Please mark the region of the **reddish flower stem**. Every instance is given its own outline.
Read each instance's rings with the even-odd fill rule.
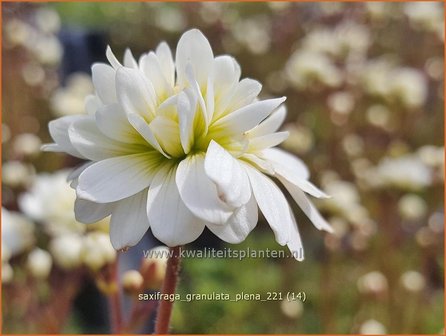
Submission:
[[[118,254],[115,262],[111,266],[111,279],[112,287],[111,293],[109,296],[109,303],[111,314],[111,318],[112,334],[118,334],[122,333],[122,326],[123,324],[122,313],[121,296],[119,283],[118,278],[118,260],[119,254]]]
[[[178,246],[169,248],[169,258],[167,263],[166,272],[162,288],[162,294],[175,294],[176,289],[180,267],[180,246]],[[169,324],[172,312],[173,306],[173,300],[164,300],[162,299],[158,305],[157,318],[155,326],[155,334],[167,334],[169,330]]]

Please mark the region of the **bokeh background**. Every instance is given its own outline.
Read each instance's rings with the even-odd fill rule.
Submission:
[[[3,3],[2,70],[2,295],[3,333],[108,333],[110,323],[107,305],[107,277],[117,258],[108,241],[107,220],[88,226],[75,222],[73,211],[74,193],[66,182],[67,173],[80,162],[63,154],[40,153],[40,144],[50,142],[47,123],[56,117],[84,113],[84,97],[92,91],[90,67],[93,62],[105,61],[105,48],[109,44],[120,59],[127,47],[138,57],[164,40],[174,49],[180,35],[190,27],[200,28],[208,38],[216,55],[230,53],[240,62],[243,77],[252,77],[263,83],[262,97],[287,95],[288,115],[284,127],[291,135],[282,147],[302,158],[310,166],[313,181],[334,198],[316,204],[334,227],[334,235],[318,232],[296,206],[295,210],[307,257],[303,263],[290,259],[185,259],[178,291],[182,293],[227,293],[306,292],[306,302],[210,301],[176,302],[172,330],[177,333],[444,333],[444,210],[443,206],[444,170],[444,10],[442,2],[373,3],[208,3]],[[125,312],[138,305],[131,288],[148,268],[152,281],[146,287],[156,291],[164,265],[159,260],[141,261],[141,249],[159,245],[149,234],[145,241],[120,258],[119,271],[127,289],[123,295]],[[230,248],[280,249],[263,218],[245,242]],[[138,327],[130,332],[150,331],[154,307],[144,307]],[[206,232],[192,248],[228,246]]]

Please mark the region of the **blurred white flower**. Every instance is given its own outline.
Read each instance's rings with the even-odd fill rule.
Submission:
[[[377,21],[385,19],[391,12],[392,11],[388,8],[390,4],[383,2],[365,2],[364,5],[369,15],[372,19]]]
[[[443,233],[444,229],[444,214],[441,212],[435,212],[430,216],[428,221],[428,225],[431,230],[436,233]]]
[[[23,252],[32,246],[35,242],[34,229],[34,224],[24,216],[17,212],[8,211],[8,210],[2,207],[1,218],[1,231],[2,253],[6,253],[6,256],[12,257]]]
[[[366,114],[368,122],[375,126],[380,127],[384,129],[389,130],[391,129],[390,120],[390,112],[388,108],[384,105],[376,104],[377,105],[373,105],[368,108]]]
[[[438,81],[443,79],[444,75],[444,69],[443,58],[441,57],[430,57],[426,62],[424,68],[427,74],[433,79]]]
[[[335,32],[336,37],[338,40],[340,51],[345,54],[350,52],[364,54],[368,49],[371,43],[371,38],[370,33],[368,29],[365,25],[361,25],[356,23],[352,21],[344,21],[336,27]]]
[[[445,152],[444,151],[444,147],[430,145],[426,145],[421,147],[417,150],[417,154],[421,161],[428,166],[434,168],[440,168],[441,171],[443,171],[444,163]]]
[[[312,51],[318,53],[325,53],[332,56],[338,56],[341,52],[341,46],[338,39],[336,37],[334,30],[329,28],[324,27],[322,28],[316,27],[306,34],[302,41],[302,49]]]
[[[11,131],[8,125],[4,123],[3,122],[1,126],[1,130],[2,144],[3,144],[9,141],[11,137]]]
[[[29,133],[24,133],[15,137],[13,143],[13,149],[15,153],[21,156],[34,156],[40,154],[41,141],[40,138],[33,134]]]
[[[81,258],[83,263],[88,267],[94,271],[97,271],[107,264],[112,263],[116,258],[116,251],[110,243],[110,239],[108,234],[100,232],[91,232],[86,235],[83,239],[82,246]]]
[[[361,80],[365,90],[370,94],[382,97],[386,97],[389,93],[389,80],[390,82],[389,74],[394,67],[393,61],[385,57],[381,57],[381,58],[370,60],[365,63],[360,69],[360,74]]]
[[[57,37],[53,36],[47,36],[41,35],[32,41],[30,41],[28,46],[35,56],[38,61],[44,65],[52,66],[57,64],[61,61],[63,53],[63,48]]]
[[[43,33],[51,34],[56,33],[59,31],[61,24],[60,19],[58,14],[55,10],[45,7],[43,7],[38,9],[35,13],[35,20],[38,27]]]
[[[330,227],[320,215],[304,192],[319,198],[328,197],[308,181],[309,173],[305,165],[298,159],[280,150],[271,148],[287,138],[288,132],[276,132],[285,118],[285,108],[280,106],[286,98],[256,101],[262,85],[251,79],[240,80],[240,67],[232,57],[226,55],[215,58],[208,41],[199,30],[190,30],[182,36],[177,46],[175,63],[168,45],[162,42],[155,51],[142,56],[138,64],[128,50],[125,55],[123,67],[108,48],[107,55],[112,66],[101,64],[92,65],[93,81],[97,95],[86,100],[89,115],[64,117],[49,123],[50,132],[56,143],[45,146],[47,150],[60,151],[92,161],[72,175],[78,198],[75,209],[78,220],[88,223],[112,214],[110,233],[113,246],[117,249],[135,245],[150,227],[157,238],[168,246],[181,245],[195,240],[206,226],[220,238],[231,243],[240,243],[257,224],[259,206],[273,230],[279,244],[286,245],[294,252],[302,250],[302,246],[296,223],[287,200],[279,188],[265,173],[278,177],[317,228],[331,231]]]
[[[76,194],[67,181],[68,175],[68,170],[63,170],[50,174],[44,173],[37,176],[29,191],[21,195],[18,200],[19,205],[22,211],[28,216],[34,220],[42,223],[46,232],[51,235],[56,235],[74,232],[80,233],[85,231],[86,226],[75,219],[75,214],[73,210],[76,199]],[[78,207],[83,206],[78,204]],[[83,201],[77,201],[78,203]]]
[[[389,86],[389,94],[396,98],[407,107],[414,108],[423,105],[427,97],[428,90],[427,85],[427,81],[424,75],[419,71],[415,69],[405,67],[407,68],[398,68],[388,74]]]
[[[33,86],[36,86],[40,85],[44,82],[45,78],[45,71],[41,65],[33,62],[28,62],[30,63],[25,64],[23,68],[22,69],[22,76],[27,85]]]
[[[411,292],[418,292],[424,289],[426,283],[425,278],[422,274],[417,271],[408,271],[403,274],[400,279],[401,283],[405,289]]]
[[[363,139],[359,136],[355,134],[347,134],[342,141],[343,148],[346,153],[350,156],[357,156],[363,153],[364,147],[364,143]]]
[[[57,116],[62,116],[82,114],[85,113],[85,97],[88,95],[93,93],[93,84],[89,75],[82,73],[74,73],[67,79],[66,86],[58,88],[52,95],[50,99],[51,108]]]
[[[49,245],[49,250],[53,257],[55,264],[61,268],[65,270],[70,270],[80,266],[82,262],[81,256],[83,243],[81,236],[74,234],[64,234],[56,237],[52,239]]]
[[[289,8],[289,7],[293,4],[289,2],[279,1],[275,2],[267,2],[268,7],[272,10],[275,11],[283,11]]]
[[[295,51],[287,62],[285,69],[288,80],[299,89],[312,87],[313,86],[319,84],[325,85],[331,87],[338,87],[342,82],[343,76],[339,69],[334,64],[329,57],[321,53],[303,49]]]
[[[420,246],[424,247],[428,247],[434,245],[438,242],[437,233],[432,230],[429,226],[423,226],[416,232],[415,237],[416,241]]]
[[[372,319],[365,321],[360,327],[359,333],[361,334],[368,335],[382,335],[387,333],[385,326],[381,323],[373,319]]]
[[[217,2],[201,2],[200,5],[200,9],[199,11],[201,19],[205,22],[209,24],[214,24],[221,18],[224,10],[223,7],[225,5]]]
[[[289,137],[282,143],[283,147],[291,151],[301,154],[308,152],[313,147],[314,143],[314,139],[313,135],[309,129],[305,127],[301,126],[297,126],[293,124],[287,124],[284,128],[285,131],[289,132]]]
[[[187,19],[184,14],[182,10],[176,5],[172,6],[159,6],[155,7],[156,13],[154,16],[156,25],[160,28],[166,31],[173,32],[178,32],[184,30],[187,24]]]
[[[39,248],[36,248],[28,254],[27,261],[27,267],[31,275],[36,278],[42,279],[46,279],[50,273],[52,265],[52,258],[49,252]]]
[[[337,180],[334,180],[323,183],[324,191],[333,197],[319,202],[321,207],[341,216],[354,224],[359,224],[368,219],[369,215],[367,209],[361,205],[359,193],[355,185],[352,183],[345,181]]]
[[[299,318],[302,314],[304,309],[303,304],[300,300],[292,300],[290,301],[286,300],[282,300],[280,303],[280,307],[283,314],[288,317],[292,319]]]
[[[30,37],[32,33],[33,28],[26,23],[18,19],[14,18],[14,19],[9,20],[5,23],[4,27],[4,31],[6,39],[9,42],[14,46],[17,45],[22,46],[26,44]]]
[[[35,177],[35,170],[32,165],[23,163],[19,161],[6,161],[2,166],[2,182],[7,185],[12,187],[27,186],[31,183]]]
[[[427,209],[427,205],[423,198],[417,195],[413,194],[406,194],[399,200],[398,205],[398,209],[402,217],[409,220],[417,220],[422,218],[426,215]]]
[[[14,272],[13,269],[10,264],[6,262],[4,264],[2,261],[2,267],[1,274],[2,284],[7,284],[11,282],[12,281]]]
[[[263,54],[267,52],[270,48],[271,41],[270,32],[270,23],[267,17],[259,16],[248,19],[240,20],[236,21],[235,25],[231,26],[231,32],[236,40],[242,45],[248,48],[249,51],[255,54]]]
[[[404,4],[404,12],[408,17],[411,22],[415,28],[424,29],[431,31],[435,31],[439,25],[444,25],[443,21],[444,13],[444,8],[443,4],[439,2],[429,1],[423,2],[419,1],[417,2],[409,2]]]
[[[376,173],[372,178],[378,179],[377,184],[379,186],[391,186],[405,190],[419,190],[431,184],[432,180],[431,171],[417,156],[408,154],[406,155],[394,158],[386,157],[382,159],[376,168]]]
[[[332,94],[328,97],[327,102],[330,109],[337,113],[342,114],[349,114],[353,110],[355,102],[353,94],[349,92],[345,91],[341,91]]]
[[[362,276],[358,279],[357,284],[358,289],[361,293],[368,294],[382,294],[388,290],[388,282],[386,277],[381,272],[377,271],[373,271]]]

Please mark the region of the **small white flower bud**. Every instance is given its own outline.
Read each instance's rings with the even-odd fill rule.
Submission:
[[[17,161],[10,161],[3,164],[2,169],[2,181],[7,185],[12,187],[16,187],[28,185],[32,180],[35,174],[33,166],[25,164],[21,162]]]
[[[32,276],[36,278],[42,279],[46,279],[51,271],[52,263],[52,258],[49,252],[46,251],[39,248],[35,248],[28,256],[27,261],[27,267]]]
[[[427,210],[427,206],[425,201],[420,197],[414,194],[407,194],[400,199],[398,203],[398,209],[402,217],[409,220],[417,220],[422,218],[426,214]]]
[[[303,312],[303,305],[301,301],[299,300],[294,301],[282,300],[280,306],[281,310],[283,314],[290,318],[297,318],[301,316]]]
[[[425,280],[424,276],[420,273],[416,271],[407,271],[402,275],[400,280],[404,288],[409,291],[414,292],[418,292],[425,288]]]
[[[40,154],[41,140],[36,135],[29,133],[25,133],[19,135],[14,139],[13,146],[15,153],[20,155],[27,156],[34,156]]]
[[[97,271],[105,265],[114,261],[116,257],[116,252],[112,246],[109,237],[106,233],[98,232],[94,232],[87,234],[84,239],[82,245],[82,249],[81,258],[83,263],[93,271]]]
[[[159,289],[161,286],[165,276],[166,269],[169,252],[168,248],[164,246],[160,246],[155,248],[151,249],[151,254],[146,258],[144,260],[141,267],[141,273],[145,281],[144,287],[152,289]]]
[[[124,273],[122,279],[122,284],[124,291],[125,291],[130,294],[132,293],[136,293],[141,290],[142,286],[144,282],[144,279],[140,272],[136,270],[129,270]]]
[[[386,330],[385,326],[381,323],[373,319],[371,319],[366,321],[361,325],[359,333],[361,334],[370,335],[377,335],[386,334]]]
[[[57,237],[52,240],[50,244],[50,251],[53,256],[55,263],[60,267],[66,270],[69,270],[78,267],[81,263],[81,259],[82,241],[80,236],[72,234],[68,234]]]

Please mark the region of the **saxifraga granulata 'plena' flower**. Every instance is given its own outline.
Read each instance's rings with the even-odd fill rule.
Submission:
[[[167,43],[161,43],[155,51],[142,55],[137,63],[130,51],[126,51],[123,66],[108,48],[106,54],[111,65],[98,63],[91,66],[95,95],[87,97],[86,104],[87,115],[67,116],[50,122],[49,129],[55,143],[43,146],[46,151],[64,152],[89,161],[71,174],[72,184],[77,194],[75,209],[77,221],[91,223],[111,214],[110,238],[115,249],[122,249],[137,244],[150,226],[155,237],[169,246],[182,245],[196,240],[206,226],[223,241],[240,244],[257,224],[259,207],[271,227],[279,244],[287,245],[296,258],[302,258],[302,244],[294,216],[284,195],[269,176],[277,178],[285,187],[297,203],[318,229],[332,231],[330,227],[307,197],[306,193],[318,198],[328,197],[309,181],[309,171],[301,160],[275,147],[288,137],[288,132],[277,132],[285,118],[286,110],[282,104],[286,98],[257,100],[262,84],[250,78],[241,79],[240,65],[229,55],[214,57],[210,44],[200,31],[193,29],[183,34],[178,43],[174,60]]]

